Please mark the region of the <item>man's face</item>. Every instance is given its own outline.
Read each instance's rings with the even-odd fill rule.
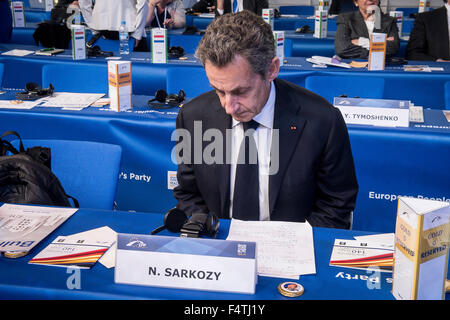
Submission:
[[[264,78],[259,74],[254,73],[246,59],[237,54],[230,63],[223,67],[217,67],[208,61],[205,62],[205,70],[211,86],[214,88],[226,113],[230,115],[236,120],[240,122],[248,122],[255,116],[260,113],[266,102],[270,93],[270,82],[278,76],[279,62],[278,58],[274,58]]]
[[[379,2],[379,0],[356,0],[355,3],[356,4],[357,4],[360,9],[361,10],[365,12],[366,12],[367,8],[370,6],[374,5],[378,6]]]

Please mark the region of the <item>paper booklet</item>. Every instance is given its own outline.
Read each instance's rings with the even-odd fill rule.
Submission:
[[[367,241],[355,240],[335,239],[332,254],[330,260],[330,265],[335,266],[366,270],[377,270],[383,272],[392,272],[393,263],[394,241]]]
[[[63,223],[74,213],[79,209],[73,208],[68,208],[48,207],[8,204],[3,204],[0,208],[0,251],[27,252]]]
[[[112,245],[116,240],[116,233],[108,227],[103,227],[72,235],[58,237],[31,260],[28,262],[31,264],[61,266],[65,267],[74,266],[84,269],[88,269],[92,267]]]

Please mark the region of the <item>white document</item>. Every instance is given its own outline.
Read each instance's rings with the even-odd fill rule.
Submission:
[[[354,236],[354,240],[355,239],[361,242],[368,242],[381,244],[386,245],[393,246],[395,241],[395,234],[393,233],[384,233],[380,234],[376,234],[363,236]]]
[[[17,109],[30,109],[34,107],[41,102],[39,101],[32,101],[12,100],[0,100],[0,108]]]
[[[59,92],[55,92],[52,96],[46,97],[39,100],[40,102],[44,102],[39,107],[56,107],[66,109],[74,109],[79,110],[88,107],[93,103],[104,96],[104,94],[82,93]]]
[[[116,241],[117,237],[117,233],[109,227],[105,226],[103,227],[71,235],[66,237],[72,239],[82,237],[88,238],[92,240],[101,240],[108,241],[112,243],[111,247],[104,253],[98,261],[102,264],[107,268],[110,268],[115,266]]]
[[[335,60],[335,59],[329,57],[319,56],[312,56],[311,58],[307,58],[306,61],[307,61],[314,64],[318,64],[334,66],[339,67],[347,68],[351,68],[351,66],[349,64]]]
[[[11,204],[3,204],[0,208],[0,251],[21,251],[26,252],[30,250],[44,238],[59,226],[74,213],[79,209],[73,208],[46,207],[19,205]]]
[[[315,264],[313,237],[312,228],[309,223],[284,222],[276,221],[244,221],[232,219],[227,240],[256,242],[257,258],[257,273],[263,276],[267,276],[287,278],[298,278],[299,275],[306,274],[312,274],[316,273]]]
[[[35,52],[36,51],[24,50],[18,49],[14,49],[6,52],[3,52],[2,55],[20,56],[22,57],[23,56],[29,55]]]

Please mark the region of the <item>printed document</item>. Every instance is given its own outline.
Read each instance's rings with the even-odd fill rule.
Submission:
[[[73,208],[46,207],[8,204],[3,204],[0,208],[0,251],[21,251],[26,252],[30,250],[43,239],[63,223],[74,213],[79,209]]]
[[[266,276],[298,279],[300,275],[316,273],[315,265],[314,248],[312,226],[307,222],[303,223],[272,221],[244,221],[232,219],[227,240],[256,242],[257,258],[257,271],[259,275]]]

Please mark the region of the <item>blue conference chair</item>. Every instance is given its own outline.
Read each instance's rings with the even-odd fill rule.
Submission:
[[[445,100],[445,109],[450,110],[450,81],[448,81],[444,84]]]
[[[51,150],[51,165],[53,173],[57,176],[68,195],[72,196],[78,200],[80,207],[85,208],[89,208],[110,210],[114,208],[114,202],[121,163],[122,149],[119,145],[87,141],[61,140],[46,140],[22,139],[25,149],[34,146],[49,147]],[[19,145],[19,140],[16,139],[11,142],[17,149]]]
[[[3,81],[4,65],[3,63],[0,63],[0,88],[2,87]]]
[[[180,89],[183,89],[186,94],[186,98],[193,98],[212,89],[203,67],[172,67],[172,68],[168,68],[166,78],[166,90],[168,94],[178,93]]]
[[[307,15],[313,15],[314,13],[314,6],[280,6],[279,9],[280,14],[288,14]]]
[[[101,65],[79,62],[80,63],[73,64],[57,63],[44,65],[42,69],[42,86],[46,88],[51,82],[54,87],[56,92],[67,92],[90,93],[108,93],[108,73],[106,64]]]
[[[349,97],[354,97],[379,99],[383,98],[385,81],[382,77],[362,76],[308,76],[305,81],[305,88],[314,92],[325,98],[332,104],[335,97],[342,95],[346,95]]]

